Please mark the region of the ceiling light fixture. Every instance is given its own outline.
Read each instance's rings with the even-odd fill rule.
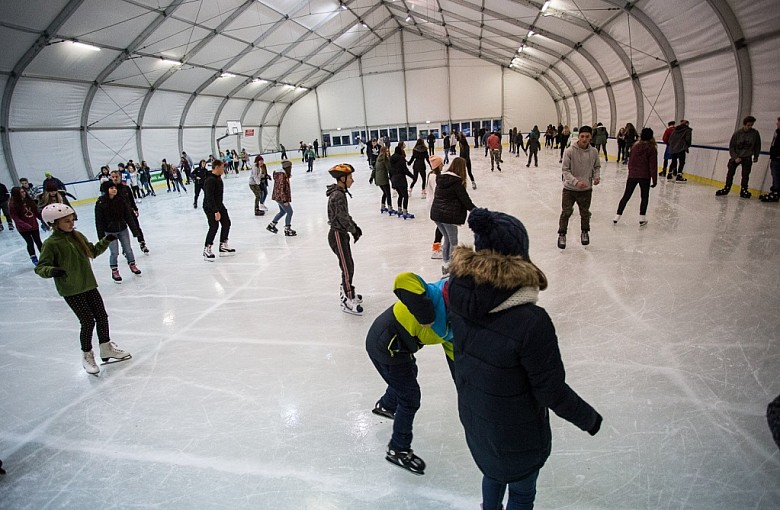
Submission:
[[[71,44],[80,48],[87,49],[93,51],[101,51],[101,48],[98,47],[93,45],[74,40],[71,43]]]
[[[521,45],[518,50],[518,53],[522,53],[524,51],[525,47],[524,45]]]
[[[267,83],[267,81],[259,78],[254,78],[252,81],[252,83]]]
[[[407,13],[407,17],[405,19],[406,22],[410,22],[412,19],[411,14]]]
[[[342,3],[340,3],[340,7],[342,10],[346,10],[348,9],[346,5]]]
[[[160,57],[162,62],[173,65],[182,65],[182,62],[177,60]]]
[[[527,36],[527,37],[531,37],[535,35],[536,33],[535,34],[534,30],[529,30]]]
[[[231,78],[236,76],[237,75],[228,72],[224,72],[219,76],[222,78]]]
[[[552,0],[546,0],[543,5],[541,9],[542,14],[543,13],[549,8],[551,1]]]

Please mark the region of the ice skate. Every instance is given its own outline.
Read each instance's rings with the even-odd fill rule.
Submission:
[[[415,217],[415,215],[411,213],[408,213],[408,211],[404,211],[403,216],[403,218],[404,220],[409,219],[414,219]]]
[[[388,212],[388,208],[387,208],[383,205],[380,209],[380,214],[385,214],[383,213]]]
[[[269,224],[266,228],[268,231],[275,234],[278,233],[278,229],[275,222],[271,222],[273,223],[269,223]]]
[[[389,209],[388,210],[388,214],[389,216],[393,216],[399,213],[395,210],[391,208]]]
[[[674,177],[674,175],[670,170],[666,176],[667,180],[672,180]]]
[[[39,261],[38,260],[37,256],[34,255],[30,257],[31,261],[35,267],[36,266],[37,266]]]
[[[723,187],[725,188],[716,191],[715,195],[718,196],[724,196],[728,195],[730,191],[730,187]]]
[[[424,470],[426,466],[425,462],[421,458],[414,454],[412,449],[397,450],[388,445],[388,448],[386,454],[386,460],[417,475],[424,475]]]
[[[228,242],[229,241],[223,241],[225,242],[220,242],[219,251],[220,257],[223,257],[235,255],[236,250],[229,247]]]
[[[477,189],[477,185],[476,185],[475,181],[472,181],[472,189],[475,190]]]
[[[559,234],[557,243],[557,247],[560,249],[565,249],[566,247],[566,235],[564,234]]]
[[[359,294],[355,293],[355,287],[353,286],[351,290],[353,294],[355,302],[359,304],[362,304],[363,300],[363,298],[361,294]],[[343,289],[343,284],[340,284],[339,289],[339,293],[340,299],[344,299],[346,296]]]
[[[589,244],[590,242],[589,237],[589,233],[585,231],[582,231],[581,234],[581,244],[584,246]]]
[[[93,375],[99,375],[100,369],[96,363],[94,355],[92,351],[87,352],[82,352],[82,365],[84,369],[88,374]]]
[[[740,190],[740,197],[742,198],[749,199],[752,197],[752,193],[745,187]]]
[[[372,409],[372,413],[376,415],[384,417],[390,419],[394,419],[394,412],[386,408],[381,405],[381,401],[377,401],[374,408]]]
[[[141,276],[141,270],[136,266],[135,262],[131,262],[133,263],[129,263],[129,267],[132,273],[137,276]]]
[[[203,259],[206,261],[212,262],[215,260],[215,256],[213,252],[212,251],[212,245],[209,245],[204,247],[203,255]]]
[[[639,220],[639,225],[642,226],[646,226],[648,222],[647,219],[646,215],[640,215]]]
[[[296,236],[297,236],[297,232],[290,227],[291,226],[286,226],[284,230],[284,235],[289,237]]]
[[[101,361],[103,361],[103,365],[126,360],[132,357],[130,353],[121,349],[112,341],[99,344]]]
[[[442,259],[443,257],[441,245],[441,243],[433,243],[432,250],[431,259]]]
[[[118,268],[114,267],[110,269],[112,269],[112,279],[115,283],[120,284],[121,284],[122,280],[122,278],[118,270]]]
[[[10,231],[14,231],[15,229],[14,224],[10,223],[8,225],[8,230]]]
[[[780,201],[780,195],[777,191],[772,191],[771,193],[765,194],[759,196],[759,200],[763,202],[776,202]]]
[[[613,219],[613,224],[617,224],[619,221],[621,217],[621,215],[617,213]]]
[[[261,209],[257,209],[254,211],[254,215],[257,216],[263,216],[265,214],[264,211],[260,210]]]
[[[355,299],[350,299],[346,297],[341,299],[341,308],[343,312],[355,315],[362,315],[363,309],[361,305],[357,303]]]
[[[149,250],[146,245],[146,243],[142,241],[139,244],[141,250],[145,255],[149,255]]]
[[[678,174],[675,180],[676,183],[684,183],[688,181],[686,177],[685,179],[681,173],[679,174]]]

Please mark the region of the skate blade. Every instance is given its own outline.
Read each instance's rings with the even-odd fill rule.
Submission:
[[[378,416],[379,416],[392,420],[394,419],[394,415],[387,413],[385,413],[377,409],[372,409],[372,413]]]
[[[362,316],[364,312],[360,311],[354,311],[344,307],[342,307],[342,311],[345,313],[358,316]]]
[[[221,252],[220,254],[220,258],[227,257],[235,256],[235,252]]]
[[[424,471],[418,471],[400,464],[388,456],[386,456],[386,460],[393,465],[396,466],[413,474],[420,476],[424,475]]]
[[[132,358],[132,355],[129,355],[123,358],[101,358],[102,362],[102,363],[99,364],[102,366],[121,362],[126,361]]]

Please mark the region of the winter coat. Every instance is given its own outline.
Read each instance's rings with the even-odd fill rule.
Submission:
[[[373,170],[372,169],[371,180],[378,186],[388,185],[390,181],[389,173],[390,165],[389,157],[385,156],[376,159]]]
[[[133,214],[129,207],[118,194],[112,199],[107,194],[101,196],[97,201],[95,207],[95,221],[97,236],[101,239],[108,233],[117,233],[123,231],[129,226],[134,230],[135,224]]]
[[[678,124],[675,128],[669,138],[669,146],[670,154],[675,154],[683,152],[687,152],[692,143],[692,129],[688,126],[684,124]]]
[[[780,394],[767,406],[767,419],[769,427],[776,445],[780,448]]]
[[[390,166],[389,171],[390,180],[391,184],[394,189],[407,189],[407,182],[406,177],[415,178],[407,168],[406,165],[405,155],[403,150],[396,149],[396,151],[389,159]]]
[[[658,152],[655,144],[641,141],[633,147],[630,155],[628,165],[628,178],[651,179],[653,184],[657,183]]]
[[[540,147],[539,132],[531,130],[526,137],[528,140],[527,147],[526,145],[527,150],[538,151]]]
[[[289,180],[289,177],[284,170],[273,172],[274,185],[272,193],[272,200],[282,203],[291,203],[291,192]]]
[[[666,128],[662,136],[662,141],[666,144],[668,145],[670,140],[671,134],[675,131],[675,127],[671,126]]]
[[[595,131],[593,139],[593,143],[596,145],[602,145],[607,143],[608,139],[608,133],[606,127],[600,126],[596,128],[595,127]]]
[[[428,166],[430,166],[430,163],[428,149],[423,146],[415,146],[412,152],[412,156],[406,165],[412,165],[413,170],[424,172],[426,168],[425,164],[427,160]]]
[[[366,151],[368,163],[370,167],[374,167],[377,159],[380,153],[381,146],[378,144],[374,145],[369,145]]]
[[[490,134],[492,135],[488,136],[486,144],[490,150],[497,150],[501,148],[501,141],[500,137],[494,134]]]
[[[630,147],[631,146],[637,141],[638,137],[638,135],[635,129],[627,130],[629,129],[627,129],[624,137],[626,145]]]
[[[19,232],[30,232],[38,230],[37,211],[37,205],[33,200],[28,197],[22,201],[21,208],[17,210],[12,200],[10,203],[10,215],[16,227]]]
[[[328,222],[332,230],[354,234],[357,233],[358,227],[350,215],[349,212],[346,189],[340,187],[336,184],[332,184],[327,187],[326,194],[328,198],[327,210],[328,216]]]
[[[54,279],[56,289],[61,296],[66,297],[83,293],[98,287],[91,265],[91,259],[84,254],[76,238],[81,238],[94,259],[108,248],[110,242],[104,238],[94,245],[88,241],[84,235],[74,229],[71,233],[65,233],[53,228],[53,233],[43,243],[39,258],[39,262],[35,269],[36,274],[44,278],[51,278],[53,268],[60,268],[66,270],[66,275]]]
[[[307,149],[304,154],[304,158],[306,162],[312,161],[316,160],[316,154],[314,150],[315,149]]]
[[[562,169],[564,188],[575,191],[584,191],[592,189],[593,181],[600,178],[600,160],[598,151],[590,145],[585,149],[580,148],[578,142],[573,142],[571,146],[564,151]],[[587,186],[583,189],[577,188],[577,182],[584,182]]]
[[[138,208],[135,202],[133,195],[132,189],[123,182],[118,183],[120,184],[115,185],[117,188],[117,196],[121,197],[130,208],[134,211],[138,211]],[[112,181],[107,181],[101,184],[101,193],[106,194],[108,187],[114,185]]]
[[[425,345],[442,344],[448,357],[452,360],[452,333],[447,319],[445,303],[443,296],[444,282],[429,284],[413,273],[401,273],[395,278],[394,291],[401,289],[417,294],[425,294],[433,303],[436,314],[434,323],[431,327],[422,326],[400,299],[377,317],[368,332],[366,339],[366,349],[371,359],[383,364],[390,365],[414,362],[414,354]]]
[[[746,159],[751,158],[758,158],[761,148],[761,141],[759,132],[752,128],[746,131],[740,127],[732,136],[729,145],[729,154],[731,159],[740,158]]]
[[[470,161],[470,149],[469,145],[467,141],[459,141],[459,157],[466,159],[468,161]]]
[[[219,175],[211,173],[205,177],[203,184],[203,189],[204,195],[202,207],[206,214],[213,214],[224,208],[223,198],[224,192],[224,183]]]
[[[436,222],[458,225],[464,224],[467,216],[467,211],[471,211],[475,206],[471,200],[467,191],[461,179],[458,175],[448,172],[444,172],[436,178],[436,189],[430,215],[430,219]]]
[[[449,150],[451,146],[450,137],[448,136],[444,136],[443,139],[443,146],[445,150]]]
[[[476,251],[458,246],[453,254],[448,292],[455,358],[454,369],[459,415],[472,456],[484,475],[504,483],[519,481],[543,466],[551,451],[551,432],[548,409],[585,431],[595,434],[600,426],[601,416],[568,386],[553,324],[545,310],[536,305],[539,289],[546,287],[546,277],[536,266],[520,257],[508,257],[489,250]]]
[[[250,170],[249,183],[250,186],[256,185],[259,186],[261,183],[262,167],[254,164]]]
[[[193,178],[196,182],[201,181],[200,185],[211,172],[207,168],[198,166],[194,169],[192,174]]]
[[[4,203],[10,199],[10,195],[8,189],[4,184],[0,183],[0,203]]]

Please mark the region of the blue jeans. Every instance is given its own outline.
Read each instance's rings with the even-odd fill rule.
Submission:
[[[414,360],[408,363],[387,365],[371,359],[380,375],[388,385],[385,393],[379,401],[382,407],[394,412],[393,431],[390,443],[390,447],[397,450],[403,450],[411,448],[413,436],[412,432],[414,417],[420,406],[421,394],[420,387],[417,381],[418,368]]]
[[[539,474],[539,470],[537,470],[521,481],[506,484],[483,475],[482,487],[483,507],[484,510],[498,510],[503,500],[507,485],[509,486],[509,495],[506,510],[533,510],[536,491],[536,482]]]
[[[278,207],[279,205],[280,210],[275,216],[272,221],[274,223],[278,223],[282,216],[286,215],[285,226],[291,226],[291,220],[293,213],[293,209],[291,204],[285,205],[282,203],[277,201]]]
[[[443,262],[446,266],[450,261],[450,256],[453,248],[457,246],[458,242],[458,225],[436,222],[437,227],[441,232],[443,236],[442,250]]]
[[[135,259],[130,240],[129,228],[126,228],[120,232],[106,232],[106,234],[114,234],[119,238],[109,244],[110,258],[109,256],[110,267],[113,268],[117,267],[118,259],[118,249],[120,242],[121,244],[123,254],[127,260],[128,264],[134,263]]]

